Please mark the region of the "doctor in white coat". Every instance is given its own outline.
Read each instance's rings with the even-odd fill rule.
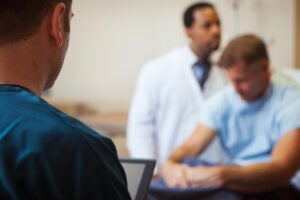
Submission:
[[[201,111],[203,103],[208,97],[227,83],[226,79],[221,70],[214,66],[210,62],[210,54],[219,48],[221,37],[221,30],[219,17],[213,5],[202,2],[191,5],[185,12],[183,18],[186,34],[190,39],[190,44],[172,51],[156,59],[145,64],[142,68],[138,78],[135,92],[132,101],[127,128],[127,144],[131,157],[138,158],[149,158],[156,159],[158,167],[166,160],[171,152],[177,147],[183,143],[196,127],[198,120],[198,116]],[[220,146],[216,140],[200,158],[212,162],[218,162],[223,160],[224,156],[221,152]],[[155,173],[159,172],[157,167]]]

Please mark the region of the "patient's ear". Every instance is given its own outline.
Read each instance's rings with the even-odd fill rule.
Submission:
[[[63,46],[64,40],[64,29],[65,31],[64,17],[66,10],[66,5],[63,3],[58,3],[54,7],[50,17],[51,23],[51,35],[53,36],[56,46],[60,48]]]
[[[261,67],[264,71],[269,71],[269,61],[267,59],[263,59],[260,61]]]

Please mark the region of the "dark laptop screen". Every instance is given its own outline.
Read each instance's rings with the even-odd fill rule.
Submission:
[[[155,164],[155,160],[145,159],[129,159],[121,158],[120,161],[125,171],[127,177],[128,187],[129,192],[133,200],[142,200],[146,198],[150,182],[152,177]]]

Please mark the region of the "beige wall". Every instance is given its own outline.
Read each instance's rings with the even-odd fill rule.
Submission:
[[[51,97],[55,99],[88,102],[100,111],[107,112],[119,111],[124,112],[128,110],[134,89],[136,78],[143,63],[175,47],[182,45],[187,42],[182,30],[181,16],[184,8],[195,0],[87,0],[75,0],[73,7],[75,16],[72,22],[71,40],[68,54],[61,74],[51,92]],[[295,60],[294,55],[294,0],[240,0],[239,12],[233,12],[232,0],[212,0],[216,5],[222,18],[223,34],[223,47],[235,34],[249,32],[256,33],[264,37],[269,46],[272,64],[278,67],[294,67]]]

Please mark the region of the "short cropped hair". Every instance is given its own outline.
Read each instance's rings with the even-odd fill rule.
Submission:
[[[237,62],[241,60],[245,62],[246,66],[253,67],[256,62],[262,60],[260,59],[264,59],[269,60],[267,49],[265,44],[263,40],[259,37],[253,34],[247,34],[237,37],[229,42],[229,43],[225,48],[221,56],[219,61],[219,65],[223,68],[228,68],[235,64]]]
[[[38,30],[44,18],[51,8],[57,3],[61,2],[66,4],[66,12],[64,17],[64,21],[66,25],[66,29],[65,31],[69,32],[70,28],[69,19],[69,13],[72,1],[73,0],[0,0],[0,45],[8,43],[15,42],[28,39],[31,36],[35,34]]]
[[[200,2],[193,4],[186,9],[183,15],[183,21],[185,28],[189,28],[193,25],[194,21],[194,14],[195,10],[208,8],[215,9],[213,5],[209,3],[205,2]]]

